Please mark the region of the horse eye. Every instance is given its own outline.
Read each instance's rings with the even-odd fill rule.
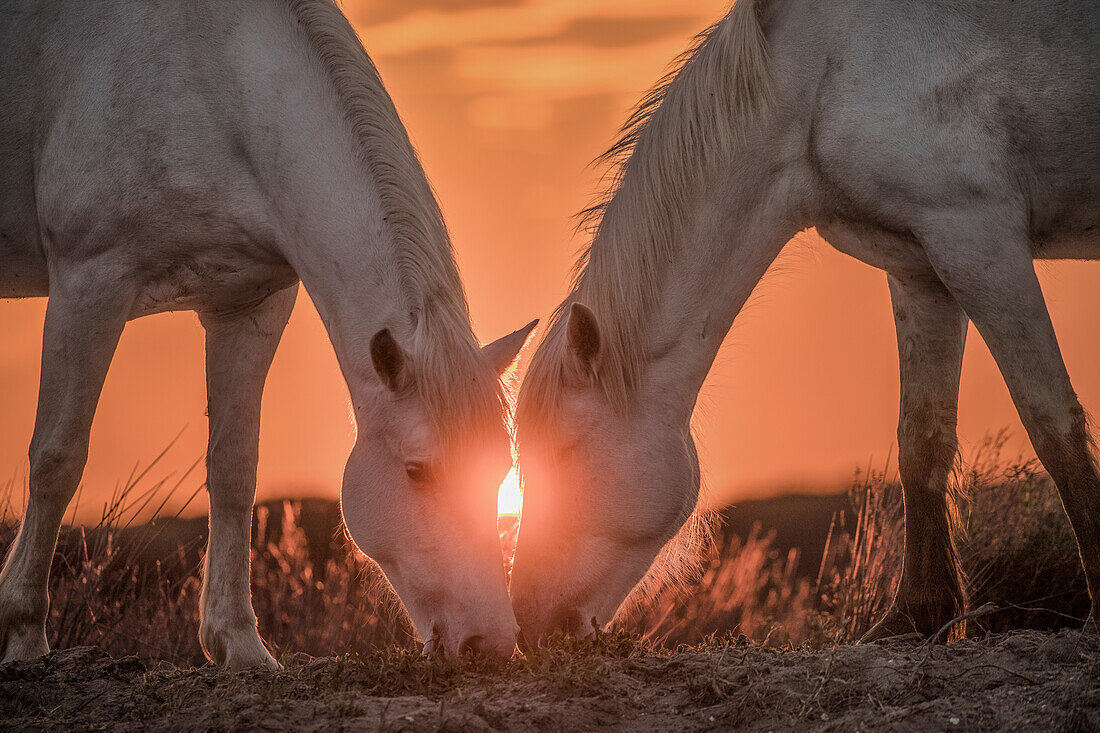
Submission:
[[[408,478],[413,482],[419,484],[423,484],[429,482],[432,476],[431,468],[428,464],[423,462],[412,461],[406,463],[405,467]]]

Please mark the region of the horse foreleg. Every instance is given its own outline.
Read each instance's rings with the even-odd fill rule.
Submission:
[[[864,636],[865,641],[914,632],[929,637],[962,612],[965,606],[956,551],[953,543],[946,495],[957,449],[956,425],[960,377],[968,319],[958,304],[934,275],[917,278],[889,278],[897,334],[901,383],[901,402],[898,428],[899,466],[903,489],[905,520],[905,543],[902,573],[895,599],[885,617]]]
[[[0,651],[4,662],[34,658],[49,652],[45,629],[49,603],[48,584],[51,563],[64,512],[75,492],[87,460],[90,428],[106,374],[130,310],[133,299],[116,285],[86,273],[51,273],[49,302],[45,313],[41,374],[35,425],[30,448],[29,500],[21,526],[0,576]]]
[[[296,286],[272,295],[254,309],[232,315],[199,314],[206,331],[209,434],[207,462],[210,503],[210,528],[200,605],[200,641],[208,659],[234,670],[256,666],[279,667],[260,638],[250,592],[250,554],[251,524],[256,485],[261,396],[270,365],[295,302]]]
[[[994,211],[984,217],[968,211],[939,220],[926,249],[945,284],[981,333],[999,367],[1035,451],[1055,483],[1074,532],[1092,600],[1092,618],[1096,620],[1100,590],[1100,476],[1085,413],[1070,383],[1036,273],[1024,227],[1014,212]],[[958,237],[972,235],[960,244]]]

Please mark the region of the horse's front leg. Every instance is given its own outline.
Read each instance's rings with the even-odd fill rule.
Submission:
[[[905,544],[902,574],[896,596],[887,614],[864,637],[864,642],[915,631],[926,637],[935,633],[945,624],[962,613],[964,600],[956,551],[952,539],[946,496],[957,449],[956,422],[961,369],[968,320],[961,308],[933,273],[920,277],[889,277],[896,326],[900,365],[901,399],[898,432],[900,473],[903,487],[905,523]]]
[[[255,496],[262,389],[275,352],[294,305],[298,285],[271,295],[256,308],[229,316],[206,313],[199,314],[206,332],[209,433],[207,462],[210,503],[210,528],[200,605],[200,641],[208,659],[233,670],[258,666],[279,667],[259,637],[250,591],[250,554],[251,522]]]
[[[132,294],[118,283],[106,281],[97,270],[85,269],[50,273],[50,295],[44,325],[41,376],[35,425],[30,448],[29,498],[23,522],[0,575],[0,654],[4,662],[29,659],[49,652],[44,628],[49,606],[48,583],[50,567],[63,514],[80,481],[88,455],[89,434],[102,386],[132,305]]]

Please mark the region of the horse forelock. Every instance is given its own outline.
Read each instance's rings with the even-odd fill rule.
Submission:
[[[412,344],[407,345],[419,395],[444,444],[467,442],[501,427],[505,406],[500,382],[479,353],[449,234],[440,209],[417,154],[373,62],[334,0],[284,0],[330,81],[357,142],[356,156],[369,173],[378,194],[392,239],[401,286],[415,314]]]

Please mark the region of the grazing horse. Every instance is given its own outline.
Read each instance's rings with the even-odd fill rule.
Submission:
[[[495,492],[511,463],[499,378],[523,343],[527,328],[479,350],[441,212],[390,98],[350,25],[331,0],[125,0],[77,1],[15,0],[0,14],[0,162],[0,297],[48,296],[43,339],[41,384],[30,454],[29,501],[19,534],[0,575],[0,652],[6,662],[45,654],[49,567],[61,519],[83,473],[93,413],[118,340],[127,320],[167,310],[195,310],[205,328],[209,415],[210,536],[202,588],[200,638],[207,657],[230,668],[276,664],[259,637],[249,589],[249,549],[263,384],[301,280],[326,326],[350,393],[358,433],[342,481],[342,513],[353,540],[382,566],[421,635],[454,654],[470,648],[510,655],[517,631],[507,594],[496,525]]]
[[[699,388],[737,314],[787,240],[812,226],[835,248],[887,272],[900,354],[901,402],[898,434],[906,523],[904,566],[893,605],[867,638],[917,631],[928,636],[962,612],[964,600],[945,496],[956,451],[957,400],[966,326],[972,320],[993,353],[1037,454],[1057,485],[1077,539],[1096,615],[1100,581],[1100,479],[1085,416],[1067,375],[1034,269],[1033,258],[1100,259],[1100,4],[1067,2],[848,0],[739,0],[639,107],[606,157],[618,163],[607,197],[589,211],[593,241],[581,259],[574,285],[533,358],[519,397],[516,426],[527,494],[510,591],[522,635],[533,644],[555,629],[578,630],[607,623],[697,505],[700,469],[689,426]]]

